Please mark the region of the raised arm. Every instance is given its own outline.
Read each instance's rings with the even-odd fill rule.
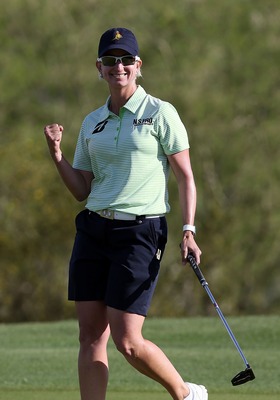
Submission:
[[[189,150],[185,150],[169,156],[168,157],[169,162],[177,180],[179,192],[179,200],[182,213],[182,219],[183,225],[194,225],[196,208],[196,188],[189,155]],[[183,231],[183,236],[181,244],[182,263],[186,263],[188,252],[192,252],[198,264],[200,260],[201,251],[195,241],[194,235],[191,230],[187,229]]]
[[[66,160],[62,153],[61,149],[61,145],[63,130],[63,126],[56,124],[53,124],[45,126],[44,131],[45,135],[50,152],[51,156],[62,179],[64,183],[69,190],[78,201],[82,201],[86,199],[90,193],[91,187],[91,183],[94,176],[92,172],[79,170],[72,167],[70,163]]]

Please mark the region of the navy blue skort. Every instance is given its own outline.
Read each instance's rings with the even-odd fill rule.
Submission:
[[[102,301],[108,306],[128,312],[146,316],[149,308],[159,274],[160,262],[162,258],[167,240],[167,225],[165,217],[150,218],[140,217],[135,221],[110,220],[88,210],[84,210],[76,216],[76,235],[69,267],[69,276],[68,299],[76,301]]]

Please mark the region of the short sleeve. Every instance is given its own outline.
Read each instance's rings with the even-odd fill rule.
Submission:
[[[83,122],[78,138],[74,156],[73,167],[77,169],[88,171],[92,171],[91,161],[88,149],[86,136],[85,132],[86,118]]]
[[[165,154],[170,155],[184,150],[189,148],[189,141],[187,132],[185,127],[179,116],[177,111],[172,104],[167,102],[163,102],[160,107],[158,115],[158,127],[157,127],[160,143],[164,150]]]

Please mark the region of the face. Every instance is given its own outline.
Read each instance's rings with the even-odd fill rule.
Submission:
[[[135,81],[139,70],[142,64],[142,60],[138,60],[132,65],[125,66],[119,61],[113,66],[104,66],[101,62],[97,61],[96,65],[103,78],[107,81],[110,86],[114,87],[124,87],[130,85],[135,85]],[[105,55],[108,56],[113,56],[118,57],[130,54],[120,49],[109,50]]]

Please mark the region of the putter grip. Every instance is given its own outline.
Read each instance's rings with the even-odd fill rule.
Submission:
[[[187,257],[188,262],[189,262],[191,267],[195,273],[197,277],[201,284],[205,283],[206,281],[198,265],[197,264],[195,259],[193,255],[189,253]]]

